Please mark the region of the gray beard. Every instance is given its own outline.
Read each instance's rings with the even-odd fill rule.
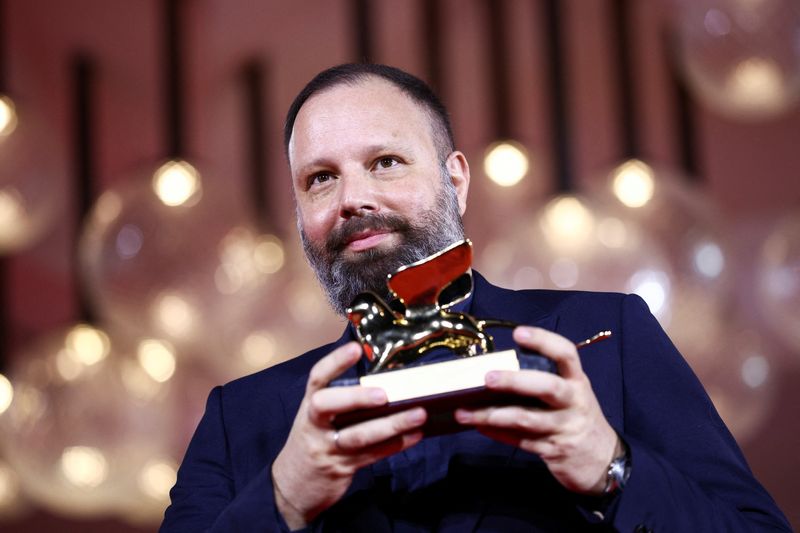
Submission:
[[[421,213],[416,224],[404,217],[396,214],[371,214],[362,217],[354,215],[328,236],[324,245],[316,245],[310,242],[301,227],[300,232],[305,254],[334,311],[345,316],[347,308],[358,294],[370,290],[388,301],[390,294],[387,284],[387,276],[402,266],[421,260],[464,238],[464,230],[455,189],[448,179],[436,197],[436,204],[432,209]],[[386,250],[370,249],[358,253],[355,258],[348,260],[343,256],[348,236],[368,229],[388,229],[401,237],[401,243]]]

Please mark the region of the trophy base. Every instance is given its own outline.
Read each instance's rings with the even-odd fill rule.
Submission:
[[[440,435],[471,429],[455,421],[454,412],[457,408],[477,408],[490,406],[517,405],[544,407],[543,403],[537,399],[489,390],[484,386],[486,373],[493,370],[512,370],[531,369],[553,373],[557,372],[555,362],[539,354],[511,349],[498,352],[428,364],[373,374],[350,380],[335,380],[330,386],[348,386],[357,385],[383,388],[386,392],[389,403],[375,408],[357,410],[338,415],[333,422],[335,428],[343,428],[367,420],[388,415],[418,406],[424,407],[429,415],[422,429],[426,436]]]

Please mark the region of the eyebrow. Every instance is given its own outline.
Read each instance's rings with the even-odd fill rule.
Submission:
[[[406,154],[406,157],[413,152],[412,148],[408,145],[402,142],[398,142],[394,144],[386,143],[367,145],[362,149],[362,154],[373,154],[386,152],[391,153]],[[319,168],[329,168],[337,166],[332,158],[324,157],[320,157],[298,168],[298,175],[305,175]]]

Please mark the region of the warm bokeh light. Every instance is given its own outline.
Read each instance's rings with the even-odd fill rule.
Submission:
[[[780,110],[784,107],[785,95],[785,83],[780,67],[770,58],[752,57],[740,61],[732,70],[726,82],[725,88],[730,103],[736,106],[749,107],[769,113]]]
[[[550,245],[555,249],[573,249],[583,247],[590,241],[595,229],[595,223],[594,216],[579,199],[573,196],[560,196],[550,201],[546,206],[540,221],[541,228]]]
[[[0,524],[3,520],[5,514],[7,517],[9,512],[14,510],[14,507],[20,503],[21,499],[21,489],[17,473],[6,463],[0,460]]]
[[[597,235],[601,243],[609,248],[622,248],[628,244],[630,239],[630,235],[625,223],[617,217],[605,217],[597,224]]]
[[[13,101],[7,95],[2,95],[0,98],[0,137],[4,137],[10,135],[16,128],[18,120],[17,116],[16,107]]]
[[[256,368],[263,368],[269,365],[273,360],[277,352],[277,343],[273,335],[267,331],[263,330],[259,330],[248,335],[242,342],[240,353],[242,358],[249,367]]]
[[[615,196],[625,205],[632,208],[644,207],[653,197],[655,186],[654,174],[652,168],[641,160],[633,159],[623,163],[612,171],[613,178],[612,185]]]
[[[122,211],[122,200],[117,192],[113,191],[105,191],[98,199],[94,206],[93,215],[97,220],[97,224],[110,224],[119,216]]]
[[[171,461],[161,460],[148,462],[142,469],[137,480],[139,489],[146,495],[151,498],[158,500],[168,500],[169,492],[176,481],[177,475],[177,468]]]
[[[285,259],[285,253],[281,240],[272,235],[262,235],[258,240],[253,254],[256,266],[263,274],[272,274],[278,272],[283,266]]]
[[[147,339],[140,342],[137,349],[137,358],[140,364],[147,374],[154,380],[160,383],[166,382],[173,376],[176,366],[176,362],[175,351],[171,344],[165,341],[153,339]]]
[[[507,140],[494,143],[487,148],[484,158],[484,171],[491,180],[500,186],[509,187],[516,185],[525,177],[529,169],[529,159],[527,151],[522,145],[514,141]]]
[[[196,319],[196,311],[184,297],[174,293],[167,293],[160,296],[155,302],[154,313],[156,321],[166,333],[175,337],[185,337],[191,332],[195,325]]]
[[[79,324],[71,329],[65,340],[65,346],[69,354],[76,361],[88,366],[94,365],[107,357],[111,347],[109,338],[103,331],[85,324]]]
[[[276,273],[282,268],[284,261],[284,251],[282,241],[278,238],[270,234],[259,235],[245,227],[234,227],[221,241],[219,247],[220,264],[215,273],[214,278],[215,285],[222,294],[230,295],[246,288],[251,288],[262,281],[267,275]]]
[[[77,487],[86,488],[93,488],[98,486],[104,482],[108,474],[108,465],[104,454],[96,448],[85,446],[73,446],[65,449],[61,457],[61,468],[62,472],[68,481]]]
[[[159,167],[153,175],[153,188],[156,194],[163,204],[173,207],[185,205],[190,206],[196,204],[202,194],[202,187],[200,174],[191,164],[182,160],[171,160]]]
[[[25,214],[25,210],[19,194],[12,188],[0,189],[0,239],[5,240],[12,240],[19,232],[24,221]]]
[[[0,416],[8,409],[11,404],[13,400],[14,394],[13,387],[10,381],[2,374],[0,374]]]

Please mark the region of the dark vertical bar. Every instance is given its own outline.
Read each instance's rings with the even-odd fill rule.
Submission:
[[[420,10],[422,17],[421,25],[424,29],[425,42],[426,66],[427,80],[435,92],[440,92],[442,80],[441,76],[442,62],[442,41],[441,37],[442,33],[440,0],[424,0],[424,8]]]
[[[6,93],[8,89],[7,84],[7,60],[6,56],[7,52],[6,47],[7,43],[6,26],[6,4],[4,0],[0,0],[0,93]]]
[[[497,139],[507,139],[511,137],[510,127],[509,86],[508,52],[504,37],[506,28],[505,20],[506,16],[506,0],[485,0],[489,30],[490,60],[490,75],[494,90],[492,91],[495,114],[495,134]]]
[[[573,190],[573,173],[570,147],[569,142],[569,130],[566,93],[567,89],[566,76],[564,67],[565,61],[562,40],[561,17],[559,0],[544,0],[544,23],[545,49],[547,53],[547,66],[552,102],[552,126],[554,142],[554,166],[557,192],[568,192]]]
[[[164,36],[164,106],[165,128],[168,157],[180,157],[184,155],[184,111],[182,98],[183,80],[183,68],[180,50],[182,39],[179,13],[181,0],[164,0],[163,24]]]
[[[10,347],[9,337],[10,325],[10,296],[9,292],[10,280],[7,257],[0,255],[0,373],[5,371]],[[5,30],[6,12],[6,6],[4,1],[0,0],[0,93],[5,93],[7,89],[6,84],[6,34]]]
[[[255,217],[261,231],[267,232],[272,231],[267,194],[266,180],[268,164],[268,155],[266,134],[264,125],[266,120],[264,102],[266,85],[265,80],[265,68],[259,60],[252,60],[245,64],[242,73],[242,77],[245,91],[244,122],[246,129],[246,141],[247,147],[246,160],[249,179],[251,200]]]
[[[353,4],[355,27],[356,62],[371,63],[373,60],[372,43],[370,30],[371,8],[369,0],[353,0]]]
[[[94,136],[93,91],[95,74],[94,65],[86,55],[79,55],[74,58],[72,68],[74,91],[74,140],[75,188],[77,215],[76,236],[92,206],[95,196],[95,173],[93,152],[94,146]],[[80,321],[92,323],[95,317],[90,304],[84,281],[80,273],[80,263],[76,246],[74,246],[73,268],[74,282],[79,309]]]
[[[10,298],[10,277],[8,265],[8,258],[4,255],[0,255],[0,373],[6,372],[8,363],[10,348],[10,340],[9,335],[10,329],[10,307],[11,303]]]
[[[625,158],[639,157],[640,152],[638,133],[635,122],[636,106],[634,95],[633,63],[631,56],[631,34],[632,26],[629,20],[631,9],[628,0],[614,0],[612,4],[612,22],[611,31],[615,53],[617,58],[617,63],[619,83],[619,102],[622,142]]]
[[[662,41],[664,45],[665,64],[667,65],[671,84],[676,116],[676,144],[679,154],[679,163],[686,176],[693,181],[700,182],[702,173],[698,162],[696,126],[694,116],[694,105],[691,95],[685,82],[679,72],[673,56],[669,53],[674,49],[672,35],[667,33]]]

